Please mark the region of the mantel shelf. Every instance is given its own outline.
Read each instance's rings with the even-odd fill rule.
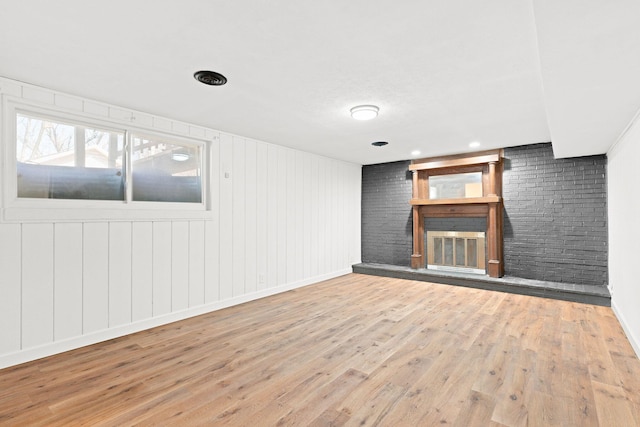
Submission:
[[[409,203],[414,206],[433,205],[462,205],[479,204],[500,203],[502,199],[500,196],[488,196],[484,197],[468,198],[444,199],[420,199],[412,198]]]

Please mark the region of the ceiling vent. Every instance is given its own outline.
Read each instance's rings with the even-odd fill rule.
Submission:
[[[194,74],[194,78],[200,82],[204,84],[215,86],[219,86],[223,85],[227,82],[227,78],[221,74],[213,71],[209,71],[203,70],[204,71],[199,71]]]

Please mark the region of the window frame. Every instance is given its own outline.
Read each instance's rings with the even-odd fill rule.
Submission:
[[[210,200],[211,141],[177,134],[91,116],[78,112],[71,112],[49,106],[45,106],[19,98],[3,95],[2,104],[2,146],[0,151],[3,183],[1,187],[2,213],[0,221],[5,222],[30,221],[106,221],[117,220],[206,219],[211,217]],[[123,170],[125,190],[125,200],[59,199],[17,197],[17,114],[45,119],[56,120],[66,124],[120,133],[124,134]],[[132,135],[141,135],[158,138],[180,145],[200,147],[201,187],[201,202],[174,202],[136,201],[132,200],[131,184]]]

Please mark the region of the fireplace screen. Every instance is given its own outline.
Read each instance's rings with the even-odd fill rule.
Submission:
[[[485,274],[485,232],[427,231],[426,235],[427,241],[427,268],[454,271]]]

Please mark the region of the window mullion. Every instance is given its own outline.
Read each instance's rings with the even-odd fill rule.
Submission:
[[[132,145],[133,147],[132,135],[130,131],[125,131],[125,146],[123,150],[123,159],[125,179],[125,203],[130,203],[132,200],[132,163],[133,153]]]
[[[85,167],[85,160],[86,156],[85,149],[85,128],[80,126],[75,126],[74,143],[74,147],[75,165],[78,167]]]
[[[116,161],[118,153],[118,137],[115,133],[110,133],[109,136],[108,160],[108,167],[112,168],[116,167]]]

